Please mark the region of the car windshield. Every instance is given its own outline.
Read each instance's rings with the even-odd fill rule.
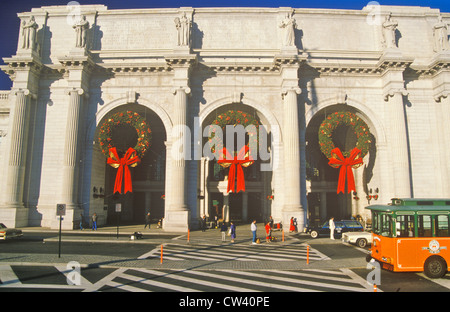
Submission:
[[[380,213],[373,211],[372,212],[372,216],[373,224],[372,222],[373,232],[376,234],[387,237],[392,237],[392,218],[391,216],[384,213]]]
[[[360,223],[357,221],[345,221],[345,224],[347,228],[360,228],[362,227]]]
[[[0,223],[0,229],[4,229],[7,227],[2,223]]]

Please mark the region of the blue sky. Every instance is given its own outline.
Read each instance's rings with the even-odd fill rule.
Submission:
[[[110,9],[133,8],[154,8],[165,7],[174,8],[183,6],[200,7],[279,7],[308,8],[324,8],[347,9],[362,9],[371,0],[322,0],[318,1],[304,0],[200,0],[77,0],[81,5],[86,4],[104,4]],[[28,12],[34,7],[38,7],[48,5],[65,5],[71,0],[3,0],[0,12],[0,58],[9,57],[15,54],[17,45],[19,26],[18,12]],[[422,6],[434,8],[438,8],[443,12],[450,12],[450,0],[377,0],[382,5],[399,5]],[[6,74],[0,71],[0,90],[7,90],[11,88],[11,82]],[[1,60],[0,64],[4,64]]]

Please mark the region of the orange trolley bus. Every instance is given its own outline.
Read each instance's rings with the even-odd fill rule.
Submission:
[[[423,271],[429,278],[439,278],[445,275],[450,261],[450,199],[405,199],[393,198],[391,204],[385,205],[371,205],[365,208],[371,210],[372,218],[373,243],[367,259],[369,262],[372,258],[380,263],[382,268],[397,272],[414,272]]]

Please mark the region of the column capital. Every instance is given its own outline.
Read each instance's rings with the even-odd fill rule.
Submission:
[[[20,93],[26,96],[30,95],[32,99],[37,99],[37,95],[36,94],[32,92],[28,89],[18,88],[20,89],[18,89],[14,91],[13,90],[13,94],[17,96]]]
[[[177,93],[177,92],[184,91],[184,93],[189,95],[190,93],[191,95],[191,88],[187,87],[180,86],[178,87],[174,87],[172,91],[172,92],[175,96]]]
[[[283,88],[281,93],[282,97],[283,97],[289,93],[290,92],[294,92],[298,95],[300,95],[302,91],[301,92],[301,88],[297,86],[292,86],[294,87],[289,87]]]
[[[402,96],[406,96],[410,93],[404,88],[392,88],[383,94],[384,101],[388,102],[390,97],[394,97],[395,94],[401,94]]]
[[[65,94],[67,95],[71,95],[73,93],[71,92],[76,92],[79,96],[86,95],[87,97],[87,94],[83,88],[78,88],[72,87],[74,88],[69,88],[65,90]]]
[[[441,102],[443,99],[448,97],[450,93],[450,91],[443,91],[438,94],[434,95],[434,98],[435,102]]]

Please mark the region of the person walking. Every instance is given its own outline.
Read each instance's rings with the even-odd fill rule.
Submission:
[[[290,221],[290,225],[289,232],[296,232],[296,229],[294,217],[291,217]]]
[[[205,232],[206,230],[206,217],[204,214],[201,220],[201,228],[202,232]]]
[[[253,220],[253,221],[251,225],[252,239],[252,244],[257,244],[256,241],[256,235],[257,229],[256,220]]]
[[[231,242],[233,243],[235,242],[236,234],[236,227],[233,222],[230,222],[230,226]]]
[[[266,242],[269,243],[270,243],[271,239],[271,231],[270,222],[267,222],[266,226],[265,224],[266,236]]]
[[[222,238],[222,242],[225,242],[226,240],[226,235],[228,228],[225,222],[223,222],[221,226],[221,232]]]
[[[79,223],[80,230],[83,230],[83,219],[84,217],[82,213],[80,215],[80,225]]]
[[[148,212],[145,217],[145,223],[144,230],[147,226],[148,225],[149,230],[150,228],[150,224],[151,220],[150,216],[150,212]]]
[[[97,215],[95,212],[92,217],[92,219],[93,225],[92,230],[96,231],[97,229]]]
[[[334,240],[334,234],[335,228],[334,217],[330,217],[332,218],[329,220],[330,238],[330,239]]]

